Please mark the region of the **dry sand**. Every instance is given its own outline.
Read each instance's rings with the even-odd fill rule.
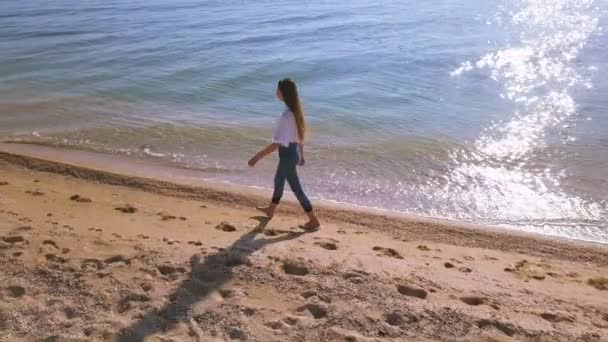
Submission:
[[[289,203],[269,222],[251,208],[261,197],[217,188],[201,188],[115,174],[0,152],[0,341],[380,341],[608,341],[608,248],[601,245],[573,242],[445,223],[330,207],[319,208],[324,224],[319,232],[306,233],[295,227],[304,219],[295,205]]]

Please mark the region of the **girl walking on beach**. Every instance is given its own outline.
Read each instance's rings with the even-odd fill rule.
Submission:
[[[320,223],[314,213],[311,203],[303,191],[297,172],[297,165],[304,166],[304,149],[303,144],[306,131],[306,125],[295,82],[287,78],[278,82],[276,94],[279,99],[285,103],[286,108],[278,119],[273,134],[273,142],[253,156],[248,163],[252,168],[260,160],[278,149],[279,155],[279,162],[274,181],[274,192],[270,205],[256,208],[271,218],[283,194],[285,181],[287,181],[300,204],[308,216],[309,221],[300,227],[304,229],[314,231],[320,227]]]

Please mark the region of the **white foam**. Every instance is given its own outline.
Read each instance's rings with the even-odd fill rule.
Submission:
[[[150,148],[147,147],[143,149],[143,152],[147,155],[154,157],[159,157],[157,158],[164,157],[165,157],[165,154],[161,153],[152,152],[150,149]]]

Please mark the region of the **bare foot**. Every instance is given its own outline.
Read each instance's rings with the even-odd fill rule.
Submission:
[[[310,232],[318,231],[320,227],[320,222],[317,220],[311,220],[304,224],[299,226],[300,228]]]
[[[265,214],[268,218],[272,218],[274,214],[274,208],[268,206],[266,207],[256,207],[257,210]]]

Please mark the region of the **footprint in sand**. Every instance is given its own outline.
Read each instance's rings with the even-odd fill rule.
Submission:
[[[33,191],[27,190],[29,191],[24,191],[27,193],[33,196],[43,196],[44,194],[44,193],[38,190]]]
[[[336,243],[325,241],[321,241],[319,242],[315,242],[315,246],[316,245],[324,249],[333,251],[338,250],[338,247]]]
[[[24,287],[20,286],[12,285],[14,286],[8,286],[7,289],[9,296],[13,298],[18,298],[23,297],[26,293],[26,291]]]
[[[301,295],[304,299],[308,299],[312,297],[317,295],[318,294],[314,291],[306,291],[301,294]]]
[[[550,323],[568,322],[573,323],[575,320],[575,318],[571,316],[564,316],[557,314],[546,312],[540,314],[540,317],[547,321],[552,322]]]
[[[403,257],[395,250],[391,248],[387,248],[378,246],[376,246],[371,249],[379,253],[376,255],[381,256],[390,257],[398,259],[403,259]]]
[[[153,290],[153,286],[149,283],[144,283],[140,284],[141,289],[146,292],[149,292]]]
[[[76,194],[70,197],[71,202],[72,201],[80,203],[90,203],[93,201],[89,198],[79,196],[81,195]]]
[[[406,296],[413,297],[421,299],[426,299],[428,295],[427,291],[423,289],[417,288],[411,286],[405,285],[398,285],[397,287],[397,291],[401,294]]]
[[[216,226],[216,229],[219,230],[226,232],[234,232],[237,230],[235,226],[229,223],[225,222],[221,222],[220,224]]]
[[[482,305],[487,303],[487,299],[482,297],[470,296],[468,297],[461,297],[460,300],[464,303],[471,306],[477,306]]]
[[[608,290],[608,278],[600,277],[594,277],[596,278],[592,278],[588,279],[587,284],[597,289],[597,290],[604,291]]]
[[[9,236],[4,236],[2,237],[2,241],[3,241],[10,244],[24,243],[27,241],[20,235],[7,235]]]
[[[178,241],[174,241],[169,239],[165,237],[162,240],[162,242],[166,243],[168,245],[172,245],[176,243],[180,243]]]
[[[511,272],[523,277],[527,278],[531,278],[540,281],[545,280],[547,274],[549,274],[545,271],[552,267],[546,264],[538,264],[530,262],[524,259],[518,262],[512,267],[508,267],[503,270],[506,272]],[[549,272],[553,274],[553,277],[558,276],[556,273]]]
[[[241,330],[241,329],[234,327],[229,330],[228,335],[232,340],[246,340],[246,333]]]
[[[397,312],[393,312],[384,315],[385,322],[392,326],[398,326],[403,325],[404,321],[401,314]]]
[[[366,280],[365,278],[370,275],[366,271],[355,270],[351,272],[348,272],[342,275],[343,278],[351,282],[351,283],[360,284],[364,283]]]
[[[69,320],[76,318],[78,316],[78,312],[75,308],[70,306],[67,306],[63,308],[63,310],[65,317]]]
[[[250,266],[251,266],[251,262],[247,256],[245,255],[240,254],[236,253],[230,253],[226,258],[224,262],[224,264],[228,267],[234,267],[243,265]]]
[[[365,280],[361,274],[355,273],[346,273],[341,277],[349,281],[354,284],[362,284],[366,281]]]
[[[477,321],[476,320],[476,324],[480,329],[484,329],[488,327],[493,327],[504,333],[506,335],[510,337],[511,337],[517,333],[516,329],[512,324],[508,323],[501,322],[493,319],[481,319]]]
[[[473,270],[467,267],[461,267],[457,269],[459,270],[459,271],[463,273],[471,273],[472,271]]]
[[[123,297],[118,303],[118,305],[117,309],[118,313],[123,313],[132,309],[133,307],[133,303],[142,303],[151,301],[150,297],[146,295],[134,293],[133,293]]]
[[[186,273],[186,270],[182,267],[176,267],[172,265],[168,264],[157,265],[157,269],[160,274],[166,276],[173,275],[179,272],[180,273]]]
[[[0,186],[4,186],[10,184],[8,182],[4,181],[0,181]]]
[[[332,299],[323,295],[319,295],[317,292],[313,291],[306,291],[302,293],[301,294],[302,298],[303,298],[306,300],[315,297],[320,300],[326,303],[331,303],[332,301]]]
[[[84,271],[98,271],[103,269],[104,265],[102,261],[97,259],[87,259],[81,262],[81,269]]]
[[[241,311],[245,316],[250,317],[254,315],[258,311],[254,308],[248,307],[244,307]]]
[[[305,312],[307,312],[311,314],[314,319],[320,319],[324,318],[328,316],[328,309],[325,305],[309,303],[302,306],[297,309],[296,311],[300,313]]]
[[[273,330],[281,330],[286,327],[285,323],[282,321],[271,321],[273,322],[268,322],[263,325]]]
[[[227,289],[221,289],[218,291],[220,295],[223,299],[228,299],[232,298],[245,296],[245,292],[240,289],[236,288],[234,289],[231,288]]]
[[[40,253],[44,254],[47,253],[52,253],[60,250],[59,246],[57,245],[55,241],[51,240],[44,240],[41,247],[40,248]]]
[[[129,259],[122,255],[117,255],[112,257],[111,257],[104,260],[104,261],[107,265],[114,266],[125,266],[130,265],[131,261]]]
[[[414,323],[420,320],[419,319],[418,317],[412,314],[408,313],[405,313],[397,310],[392,312],[391,312],[384,315],[385,322],[390,325],[393,326],[400,326],[404,324],[405,323]]]
[[[56,255],[52,253],[49,253],[45,255],[46,260],[50,262],[55,263],[63,264],[68,262],[68,259],[62,257],[56,256]]]
[[[116,207],[115,210],[116,210],[123,213],[130,214],[136,213],[138,210],[138,209],[130,205],[126,205],[124,206]]]
[[[422,251],[429,252],[427,251],[431,251],[431,250],[428,246],[424,245],[419,245],[417,248]]]
[[[291,316],[285,316],[287,317],[283,318],[283,322],[290,326],[293,326],[298,324],[300,320],[299,319],[299,318]]]
[[[173,220],[177,219],[177,217],[173,215],[171,215],[165,212],[160,212],[156,214],[158,215],[156,216],[160,216],[163,221]]]
[[[45,245],[49,246],[54,249],[58,250],[59,248],[55,241],[53,240],[44,240],[43,243],[43,245]]]
[[[309,270],[307,266],[303,261],[297,260],[285,260],[283,263],[282,268],[285,273],[291,275],[300,276],[304,276],[308,274],[309,274]]]

